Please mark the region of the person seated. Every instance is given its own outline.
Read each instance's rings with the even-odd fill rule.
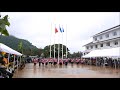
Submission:
[[[0,78],[5,78],[2,76],[2,72],[0,70]]]
[[[13,77],[13,73],[10,73],[10,72],[6,70],[5,63],[6,62],[2,61],[0,67],[0,71],[2,74],[4,78],[12,78]]]

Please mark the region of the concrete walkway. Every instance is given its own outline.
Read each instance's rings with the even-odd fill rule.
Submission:
[[[50,65],[46,66],[42,66],[42,65],[39,67],[38,63],[35,67],[33,63],[28,63],[23,70],[17,71],[15,73],[13,78],[120,78],[120,69],[116,69],[108,67],[99,67],[87,65],[78,65],[78,67],[75,63],[72,67],[71,64],[67,64],[69,65],[67,67],[63,65],[61,68],[58,64],[58,66],[52,66]]]

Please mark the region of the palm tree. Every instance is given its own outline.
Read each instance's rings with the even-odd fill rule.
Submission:
[[[18,45],[18,51],[20,51],[23,55],[23,44],[21,40]]]
[[[8,15],[7,15],[2,18],[1,19],[1,14],[0,17],[0,31],[1,35],[4,34],[2,35],[9,36],[9,34],[6,28],[6,26],[10,26],[10,24],[8,20]]]

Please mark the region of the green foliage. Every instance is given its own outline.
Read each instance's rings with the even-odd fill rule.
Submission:
[[[1,36],[0,41],[2,43],[17,51],[22,53],[22,51],[20,49],[21,47],[18,48],[18,46],[20,43],[21,41],[22,43],[23,50],[23,54],[28,55],[39,55],[38,51],[40,50],[35,46],[33,45],[28,41],[23,39],[19,39],[15,37],[10,35],[11,36]]]
[[[1,35],[4,34],[2,35],[9,36],[9,34],[6,28],[6,26],[10,26],[10,24],[8,20],[8,15],[4,16],[4,17],[0,19],[0,29]]]
[[[50,45],[44,47],[44,51],[43,52],[45,57],[50,57]],[[57,59],[58,55],[58,44],[55,44],[55,56]],[[62,44],[59,44],[59,56],[62,57]],[[54,45],[51,45],[51,57],[54,57]],[[66,47],[67,46],[63,45],[63,55],[66,54]],[[69,49],[67,47],[68,55],[69,53]]]
[[[81,58],[82,56],[82,52],[78,52],[80,51],[76,52],[72,53],[74,54],[70,54],[70,57],[73,58]]]
[[[23,45],[21,40],[18,45],[18,51],[20,51],[23,55]]]

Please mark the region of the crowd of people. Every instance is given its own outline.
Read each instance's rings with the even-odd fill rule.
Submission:
[[[65,60],[60,59],[58,63],[58,60],[57,59],[51,58],[33,58],[32,62],[33,62],[35,66],[38,62],[40,67],[41,65],[44,66],[49,65],[47,64],[54,65],[58,65],[56,64],[62,65],[63,65],[63,64],[67,66],[68,62],[69,64],[69,59],[63,59]]]
[[[60,59],[59,58],[59,62],[58,59],[50,58],[33,58],[32,62],[33,62],[35,66],[38,62],[40,67],[41,65],[44,66],[49,64],[52,65],[58,65],[56,64],[61,65],[66,65],[67,66],[69,64],[73,65],[74,64],[78,64],[76,65],[83,64],[87,65],[102,66],[107,66],[115,68],[120,68],[120,58],[118,59],[108,58],[106,57],[102,58],[104,57],[101,57],[97,58],[72,58],[62,59],[64,60]]]

